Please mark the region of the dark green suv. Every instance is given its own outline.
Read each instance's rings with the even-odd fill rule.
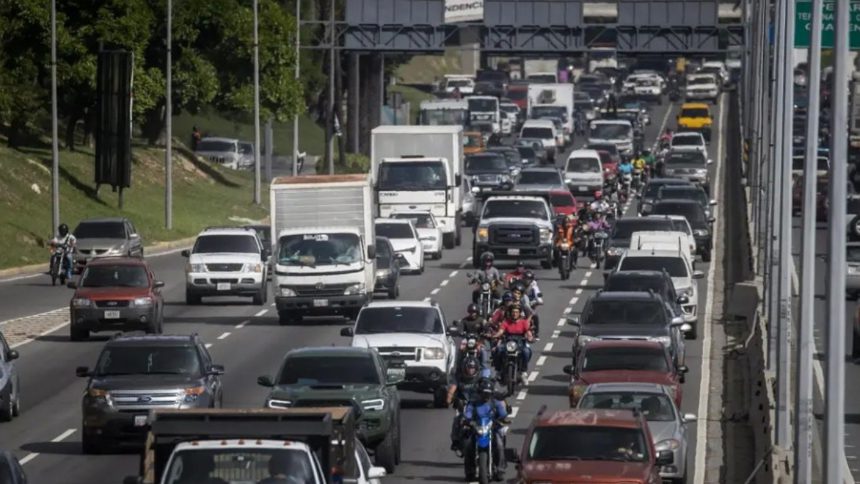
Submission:
[[[258,377],[258,384],[272,389],[264,405],[269,408],[319,407],[350,406],[358,412],[358,436],[368,448],[375,449],[375,462],[391,474],[400,460],[401,429],[400,424],[400,400],[396,385],[403,380],[404,371],[388,371],[386,364],[375,350],[366,348],[348,347],[299,348],[288,352],[275,379],[268,376]]]

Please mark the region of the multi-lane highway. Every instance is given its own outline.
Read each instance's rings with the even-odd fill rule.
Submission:
[[[115,482],[137,471],[138,455],[133,452],[93,456],[80,453],[81,398],[85,382],[74,375],[75,366],[93,364],[108,335],[99,335],[87,342],[70,342],[66,326],[18,346],[22,392],[22,417],[0,425],[0,447],[14,451],[34,484]],[[184,260],[176,253],[149,258],[156,276],[165,282],[166,333],[198,333],[209,346],[215,361],[227,369],[223,378],[225,407],[261,407],[267,390],[256,385],[256,376],[275,372],[286,351],[298,347],[349,343],[338,334],[346,320],[306,320],[303,325],[280,327],[273,306],[255,307],[248,302],[224,299],[193,307],[184,306]],[[515,413],[508,444],[518,448],[527,425],[542,405],[564,409],[568,404],[567,392],[568,380],[561,367],[570,363],[573,331],[563,318],[568,314],[577,314],[590,296],[603,285],[603,271],[587,268],[587,259],[581,258],[579,267],[568,281],[560,281],[556,271],[536,270],[546,303],[541,309],[541,339],[535,343],[528,385],[510,399]],[[432,409],[430,398],[416,394],[403,394],[403,464],[385,482],[427,481],[460,482],[463,476],[461,461],[449,449],[448,435],[453,410]],[[688,463],[690,481],[701,482],[704,460],[704,412],[710,378],[705,364],[711,358],[709,346],[713,300],[714,267],[721,263],[723,242],[720,238],[723,222],[718,205],[715,229],[715,260],[710,264],[698,262],[696,268],[705,272],[699,291],[700,321],[699,340],[687,340],[687,364],[690,369],[684,391],[683,413],[699,413],[700,422],[690,424]],[[468,302],[466,275],[471,269],[471,234],[458,249],[446,251],[441,261],[428,261],[424,275],[401,277],[401,299],[434,299],[440,303],[449,321],[461,317]],[[50,311],[67,305],[72,292],[62,287],[52,287],[45,276],[0,282],[0,320],[9,320]],[[716,131],[709,148],[716,197],[722,200],[723,128]],[[660,106],[653,108],[653,123],[646,131],[646,143],[651,144],[664,124],[673,127],[677,106]],[[723,109],[716,110],[715,120],[723,126]],[[14,321],[0,327],[0,331],[22,324]],[[516,474],[509,465],[508,478]]]

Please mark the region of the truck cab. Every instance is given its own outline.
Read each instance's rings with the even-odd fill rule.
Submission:
[[[544,269],[551,269],[554,258],[553,251],[553,212],[547,201],[548,192],[534,193],[522,192],[516,196],[502,193],[484,192],[479,195],[485,199],[481,211],[480,219],[476,227],[472,258],[474,267],[478,268],[483,252],[491,252],[497,260],[525,259],[538,260]]]
[[[468,103],[470,116],[470,124],[474,126],[479,125],[490,125],[492,134],[501,134],[501,118],[498,98],[493,96],[468,96],[466,99]]]

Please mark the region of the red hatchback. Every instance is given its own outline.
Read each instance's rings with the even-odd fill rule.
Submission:
[[[672,388],[675,403],[680,409],[682,398],[682,384],[688,370],[686,366],[676,368],[665,346],[659,342],[639,340],[607,340],[590,342],[581,350],[575,366],[569,365],[565,366],[564,371],[571,376],[569,391],[570,407],[575,407],[588,385],[598,383],[616,383],[627,382],[660,384]]]
[[[143,330],[149,333],[161,333],[163,326],[163,300],[161,290],[165,283],[156,280],[146,261],[142,259],[123,257],[97,258],[88,263],[78,282],[69,282],[68,287],[77,289],[70,303],[70,335],[72,340],[82,340],[88,338],[91,332],[118,330]]]
[[[550,190],[550,200],[553,211],[555,215],[576,215],[578,208],[576,198],[566,189],[559,189],[557,190]]]

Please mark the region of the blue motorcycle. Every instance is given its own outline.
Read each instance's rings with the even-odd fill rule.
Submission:
[[[467,437],[469,444],[464,447],[464,464],[466,480],[470,482],[477,480],[481,484],[486,484],[490,482],[494,465],[493,445],[494,433],[494,420],[488,416],[482,416],[476,415],[474,419],[469,422],[469,433]]]

